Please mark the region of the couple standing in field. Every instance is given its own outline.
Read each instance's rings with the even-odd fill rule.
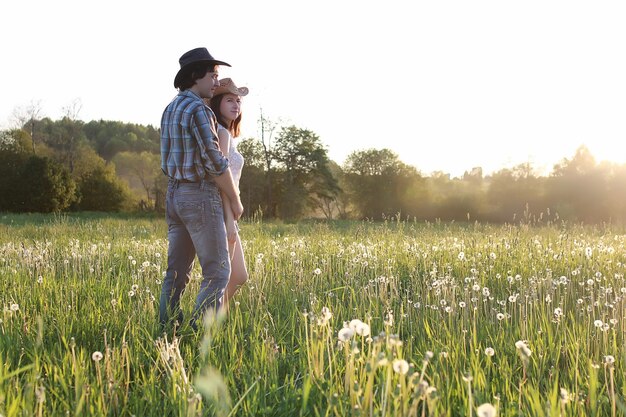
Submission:
[[[248,279],[237,223],[243,212],[238,185],[244,160],[233,141],[239,136],[241,117],[241,98],[249,93],[246,87],[238,88],[230,78],[219,79],[219,66],[231,66],[225,62],[214,59],[206,48],[196,48],[185,53],[179,59],[180,69],[174,78],[174,86],[179,92],[166,108],[161,119],[161,169],[169,178],[166,197],[166,219],[168,227],[168,263],[160,297],[159,320],[162,326],[172,322],[184,323],[179,301],[189,281],[194,260],[197,254],[202,272],[202,280],[190,323],[195,330],[206,309],[226,308],[235,291]]]

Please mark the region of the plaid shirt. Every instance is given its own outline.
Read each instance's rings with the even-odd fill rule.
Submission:
[[[198,182],[209,176],[220,176],[229,166],[228,160],[220,150],[216,128],[216,117],[210,108],[206,106],[201,98],[190,90],[180,92],[166,108],[162,116],[161,125],[161,168],[164,173],[171,178]]]

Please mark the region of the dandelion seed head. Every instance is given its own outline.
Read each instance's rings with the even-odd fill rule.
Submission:
[[[92,353],[92,359],[93,361],[98,362],[103,359],[103,355],[100,351],[96,351]]]
[[[393,371],[401,375],[405,375],[408,371],[409,369],[409,365],[407,361],[403,359],[394,359],[392,363]]]
[[[495,350],[491,347],[487,347],[485,350],[485,355],[489,357],[491,357],[495,355]]]
[[[484,403],[477,407],[476,412],[478,417],[496,417],[497,413],[496,409],[492,404],[488,403]]]
[[[347,342],[348,341],[352,338],[355,333],[356,332],[352,329],[348,327],[345,327],[338,331],[338,337],[339,341],[343,342]]]

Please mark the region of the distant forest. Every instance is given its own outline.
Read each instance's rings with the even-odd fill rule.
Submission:
[[[547,176],[537,175],[531,164],[522,164],[486,175],[476,166],[457,179],[444,172],[423,175],[418,168],[405,164],[390,149],[369,149],[352,152],[342,166],[331,160],[318,135],[311,131],[293,126],[279,126],[264,119],[259,137],[244,138],[238,146],[246,161],[239,188],[247,217],[292,220],[307,218],[348,219],[405,219],[426,221],[535,222],[567,221],[589,223],[626,223],[626,165],[597,163],[586,147],[580,147],[572,157],[562,159]],[[167,180],[160,169],[160,131],[154,127],[104,120],[84,122],[68,113],[62,120],[24,116],[15,129],[0,131],[0,211],[19,212],[106,211],[148,211],[163,212]]]

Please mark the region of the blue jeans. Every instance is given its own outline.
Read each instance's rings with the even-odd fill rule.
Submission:
[[[172,318],[182,324],[183,316],[180,306],[180,299],[190,279],[194,260],[197,253],[203,276],[190,324],[195,328],[197,320],[202,319],[202,315],[207,308],[218,309],[221,305],[223,294],[229,280],[231,266],[229,257],[221,196],[215,183],[208,181],[197,183],[185,183],[174,180],[169,180],[166,199],[166,219],[168,226],[168,265],[161,292],[159,314],[160,323],[164,325]]]

